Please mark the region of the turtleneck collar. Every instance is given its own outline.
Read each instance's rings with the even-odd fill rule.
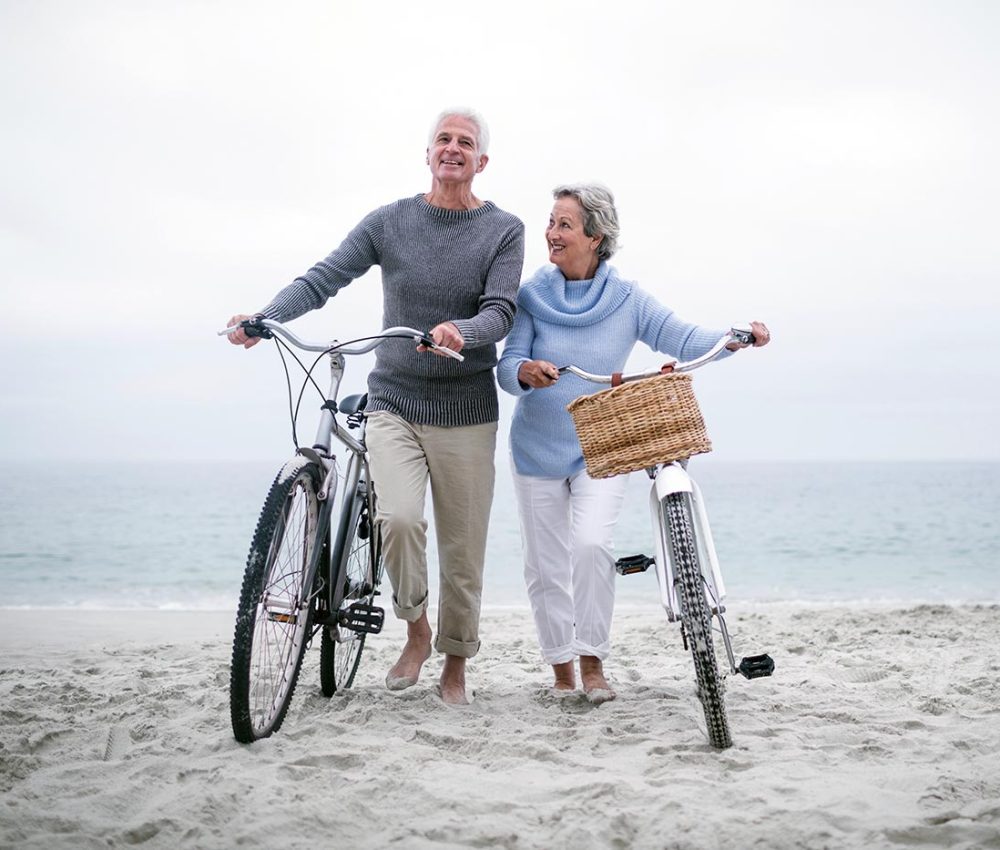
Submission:
[[[632,285],[620,278],[615,268],[602,261],[599,265],[593,278],[588,281],[567,281],[561,271],[553,265],[542,267],[519,289],[518,305],[544,321],[559,325],[572,326],[585,326],[601,321],[621,305],[632,291]]]

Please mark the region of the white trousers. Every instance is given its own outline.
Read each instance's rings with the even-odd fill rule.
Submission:
[[[612,550],[613,531],[623,506],[628,476],[592,480],[584,470],[566,479],[539,478],[518,474],[511,463],[521,527],[525,578],[542,655],[548,664],[561,664],[583,654],[604,660],[610,652],[610,634],[615,592],[615,560]]]

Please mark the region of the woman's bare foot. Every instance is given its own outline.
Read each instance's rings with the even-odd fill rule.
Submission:
[[[573,660],[566,662],[552,665],[554,677],[554,682],[553,689],[557,691],[574,691],[576,687],[574,664]]]
[[[466,694],[465,675],[466,658],[450,655],[446,655],[439,683],[441,697],[443,702],[450,705],[468,705],[469,701]]]
[[[411,687],[417,683],[423,665],[431,654],[431,639],[432,633],[425,613],[418,621],[407,623],[407,639],[399,658],[386,677],[386,687],[390,690],[401,690]]]
[[[601,659],[591,656],[580,656],[579,660],[582,685],[587,698],[592,704],[597,705],[615,699],[616,695],[605,678]]]

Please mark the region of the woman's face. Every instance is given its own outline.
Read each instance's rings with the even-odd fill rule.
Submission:
[[[571,196],[558,198],[553,207],[545,234],[549,250],[549,260],[558,267],[568,280],[582,280],[591,278],[599,263],[596,251],[602,238],[589,236],[584,231],[584,211],[577,199]]]

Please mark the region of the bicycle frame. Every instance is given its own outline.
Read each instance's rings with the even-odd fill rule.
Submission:
[[[423,332],[407,327],[393,327],[384,330],[365,344],[350,346],[342,345],[335,340],[328,343],[313,343],[302,340],[281,323],[262,318],[258,323],[273,334],[277,334],[299,349],[327,354],[330,365],[330,381],[321,410],[312,447],[297,447],[297,454],[316,462],[324,471],[324,482],[316,495],[321,505],[318,521],[326,546],[317,548],[308,569],[309,580],[314,580],[320,567],[320,559],[327,553],[340,552],[340,563],[328,565],[329,586],[320,585],[313,594],[302,601],[304,606],[310,606],[318,593],[325,593],[326,619],[317,618],[314,625],[317,630],[325,625],[334,625],[344,593],[343,583],[338,580],[344,568],[348,554],[345,547],[337,546],[337,535],[354,526],[360,510],[353,496],[363,487],[370,514],[374,516],[374,510],[367,452],[364,440],[364,418],[357,422],[360,432],[357,438],[342,427],[336,416],[337,412],[345,412],[349,416],[357,412],[361,396],[350,396],[340,408],[337,401],[346,366],[345,355],[359,355],[371,351],[389,337],[409,338],[423,345],[437,349],[458,360],[464,359],[460,354],[439,348]],[[335,443],[345,449],[348,456],[342,480],[338,466]],[[331,518],[338,503],[350,508],[350,513],[345,516],[338,514],[341,521],[333,528]],[[291,469],[292,459],[284,468]]]

